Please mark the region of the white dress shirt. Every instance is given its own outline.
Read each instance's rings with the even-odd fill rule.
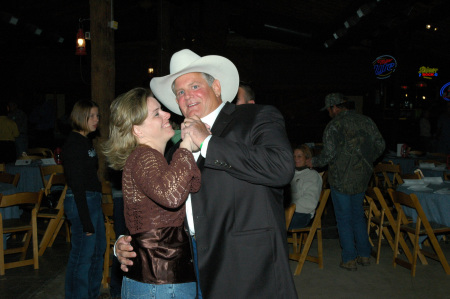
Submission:
[[[186,214],[189,230],[190,235],[193,236],[195,235],[195,229],[194,225],[192,209],[191,194],[189,194],[186,203]],[[223,103],[215,110],[206,116],[201,118],[202,122],[208,124],[212,128],[213,125],[218,115],[225,104],[225,102],[221,102]],[[201,150],[193,153],[196,162],[201,154],[205,159],[206,156],[208,145],[212,135],[209,135],[203,142]]]

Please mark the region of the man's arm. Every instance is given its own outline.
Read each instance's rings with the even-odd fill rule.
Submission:
[[[335,127],[330,122],[325,129],[323,137],[323,148],[319,156],[315,157],[309,162],[307,160],[307,165],[310,167],[322,167],[329,164],[330,162],[334,160],[336,156],[337,140],[338,133]]]
[[[284,120],[280,112],[275,108],[271,106],[260,106],[250,110],[256,114],[249,113],[247,119],[238,119],[233,128],[229,138],[214,135],[214,126],[213,129],[213,134],[208,144],[207,153],[205,159],[205,167],[226,171],[230,175],[241,180],[260,185],[275,187],[280,187],[289,183],[293,176],[294,172],[294,162],[291,147],[285,129]],[[233,138],[234,133],[237,137]]]
[[[120,236],[117,240],[114,247],[114,253],[120,262],[122,271],[127,272],[128,272],[128,267],[126,266],[130,266],[133,265],[133,261],[131,259],[135,257],[136,257],[136,253],[133,251],[133,247],[130,244],[131,240],[131,236]]]

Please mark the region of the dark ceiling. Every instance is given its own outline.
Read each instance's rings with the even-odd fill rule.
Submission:
[[[228,48],[249,49],[253,51],[278,51],[283,50],[319,53],[323,56],[346,52],[375,53],[400,49],[411,54],[418,53],[448,63],[450,58],[447,54],[450,35],[450,20],[448,16],[450,1],[446,0],[279,0],[224,1],[216,0],[205,1],[162,0],[112,0],[113,19],[118,22],[118,28],[115,32],[116,61],[119,78],[130,71],[121,72],[120,66],[138,60],[135,54],[127,56],[125,49],[147,47],[154,57],[158,57],[158,37],[160,9],[161,5],[167,8],[164,20],[171,28],[164,33],[169,35],[173,50],[186,47],[202,50],[200,54],[229,53]],[[0,11],[1,22],[0,27],[3,66],[10,69],[12,80],[18,80],[33,64],[48,63],[41,55],[54,55],[53,62],[63,64],[69,60],[78,61],[75,55],[75,35],[80,26],[89,32],[89,1],[33,0],[3,1]],[[431,29],[425,27],[429,22]]]
[[[167,75],[168,59],[173,52],[183,48],[191,48],[200,55],[217,54],[227,56],[237,65],[242,79],[251,81],[256,90],[257,102],[277,105],[285,116],[291,130],[291,139],[302,138],[306,141],[317,140],[328,120],[327,114],[319,112],[326,93],[339,90],[348,95],[364,97],[364,113],[379,118],[384,117],[383,108],[401,108],[405,102],[399,86],[408,85],[407,92],[415,96],[416,104],[423,105],[422,95],[439,100],[438,93],[440,87],[450,80],[450,56],[448,50],[450,35],[450,0],[228,0],[158,0],[112,0],[112,19],[118,23],[118,29],[114,31],[115,49],[115,95],[137,86],[148,86],[147,66],[163,66],[156,70],[156,75]],[[90,12],[89,1],[33,0],[2,1],[0,9],[0,61],[3,72],[4,98],[12,97],[27,105],[36,101],[35,94],[54,94],[58,100],[60,94],[66,101],[65,110],[70,109],[70,104],[83,97],[90,97],[90,42],[87,43],[88,56],[75,56],[75,36],[80,25],[85,31],[90,31]],[[377,57],[384,54],[395,55],[402,64],[390,80],[376,80],[371,62]],[[418,87],[417,69],[422,65],[439,68],[439,77],[435,80],[429,80],[427,89]],[[161,32],[166,42],[164,50],[160,45]],[[392,128],[386,122],[386,133]]]
[[[143,0],[135,1],[113,0],[113,18],[119,23],[115,38],[117,43],[156,40],[157,36],[159,7],[162,2],[170,6],[173,38],[198,39],[205,39],[208,31],[213,31],[233,42],[249,43],[253,46],[263,47],[265,43],[257,43],[256,40],[278,43],[281,48],[283,45],[313,49],[325,48],[324,43],[329,44],[329,49],[338,48],[367,48],[376,47],[394,41],[403,43],[412,49],[432,48],[436,51],[443,51],[450,35],[450,19],[448,15],[450,4],[448,0],[333,0],[283,0],[221,1]],[[50,0],[44,1],[24,0],[4,1],[0,10],[2,22],[0,26],[2,47],[15,52],[36,47],[55,47],[60,46],[73,48],[75,35],[81,19],[89,19],[89,1],[70,1]],[[89,28],[89,20],[81,23],[85,30]],[[429,31],[424,27],[427,22],[434,26]],[[11,17],[17,18],[17,24],[10,24]],[[59,36],[64,39],[61,46],[58,42]],[[39,36],[35,34],[37,29],[42,30]],[[339,38],[333,38],[334,32]],[[350,27],[344,26],[346,21]]]

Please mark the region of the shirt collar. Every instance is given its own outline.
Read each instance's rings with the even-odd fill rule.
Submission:
[[[225,102],[222,102],[215,110],[206,116],[202,118],[201,117],[202,122],[207,124],[211,127],[212,127],[214,123],[217,118],[217,117],[224,106],[225,104]]]

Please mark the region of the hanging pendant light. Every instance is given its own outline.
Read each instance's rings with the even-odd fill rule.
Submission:
[[[86,50],[86,42],[83,30],[81,29],[83,28],[79,28],[77,34],[76,51],[75,55],[87,55]]]

